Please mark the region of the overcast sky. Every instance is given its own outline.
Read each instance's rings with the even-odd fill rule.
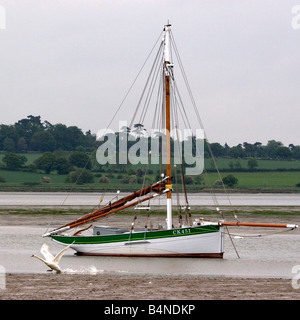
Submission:
[[[84,132],[89,129],[94,133],[107,126],[167,21],[171,21],[173,34],[195,99],[210,142],[227,143],[231,146],[244,142],[265,144],[272,139],[281,141],[286,145],[291,144],[300,145],[300,31],[291,24],[293,17],[292,8],[297,4],[297,0],[235,0],[86,0],[0,0],[0,17],[5,10],[5,29],[0,27],[0,124],[11,124],[30,115],[37,115],[53,124],[60,123],[79,126]]]

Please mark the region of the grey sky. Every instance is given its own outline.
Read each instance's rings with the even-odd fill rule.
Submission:
[[[69,125],[76,125],[85,132],[89,129],[94,133],[107,126],[166,22],[170,20],[174,36],[201,116],[210,142],[227,143],[231,146],[245,141],[252,143],[259,141],[264,144],[271,139],[282,141],[286,146],[290,143],[300,144],[299,124],[300,112],[300,29],[292,28],[291,22],[293,18],[292,9],[298,3],[294,0],[256,0],[235,1],[199,0],[106,0],[44,0],[8,1],[0,0],[0,4],[6,13],[6,29],[0,29],[0,123],[11,124],[30,115],[40,115],[42,120]],[[125,110],[123,116],[129,112]]]

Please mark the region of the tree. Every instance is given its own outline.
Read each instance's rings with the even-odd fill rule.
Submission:
[[[51,152],[55,150],[56,144],[52,134],[50,132],[46,131],[38,131],[33,134],[31,139],[30,142],[30,149],[34,151],[47,152],[47,151]]]
[[[70,164],[71,164],[79,168],[82,168],[91,169],[92,165],[91,161],[89,157],[86,153],[78,151],[75,151],[71,153],[69,159]]]
[[[25,137],[20,137],[22,138],[19,138],[17,145],[17,151],[20,152],[26,152],[28,147],[27,146],[26,142],[24,138]]]
[[[84,143],[85,147],[89,149],[90,151],[93,150],[96,145],[96,135],[91,133],[91,131],[89,130],[85,132],[85,136],[84,138],[85,142]]]
[[[251,170],[255,170],[258,166],[258,163],[256,159],[252,158],[253,159],[249,159],[247,164],[249,169]]]
[[[34,133],[38,131],[44,130],[43,123],[41,122],[41,118],[40,116],[36,116],[28,115],[27,118],[19,120],[14,126],[15,130],[19,137],[24,137],[27,145],[29,145],[31,139]]]
[[[225,186],[230,187],[234,187],[237,183],[238,185],[238,179],[232,175],[228,175],[222,179],[223,182]]]
[[[267,156],[271,158],[275,158],[276,157],[276,153],[279,148],[283,146],[282,142],[273,140],[269,140],[265,149]]]
[[[232,157],[233,158],[243,158],[245,155],[245,151],[240,144],[239,145],[232,147],[228,150],[228,156]]]
[[[145,128],[144,130],[144,125],[140,123],[136,123],[138,124],[134,124],[134,130],[133,128],[132,132],[135,132],[138,137],[140,137],[144,135],[146,130]]]
[[[264,147],[261,142],[255,142],[254,144],[255,152],[254,156],[257,157],[263,157],[264,155]]]
[[[81,146],[85,149],[90,148],[96,146],[96,136],[91,134],[89,129],[84,136],[83,132],[78,127],[74,126],[67,127],[66,125],[60,123],[52,126],[49,130],[53,136],[56,142],[56,148],[59,149],[71,151],[76,149],[76,147]]]
[[[219,143],[211,143],[210,146],[212,153],[215,157],[220,157],[224,155],[224,147]]]
[[[240,160],[236,159],[234,161],[230,161],[229,163],[229,167],[231,170],[240,171],[242,168],[242,164],[241,166]]]
[[[5,154],[2,160],[8,170],[16,170],[20,168],[24,165],[27,160],[27,158],[26,157],[22,155],[18,155],[13,153],[8,153],[6,154]]]
[[[3,144],[3,150],[9,152],[14,152],[15,150],[15,143],[13,139],[9,138],[5,138]]]
[[[255,144],[252,144],[245,142],[244,141],[243,146],[245,151],[246,157],[255,157],[256,155],[257,148]]]
[[[287,147],[282,147],[284,146],[280,147],[276,150],[275,155],[280,159],[290,159],[292,156],[292,151]]]
[[[67,126],[59,123],[60,124],[56,124],[50,129],[53,136],[56,142],[56,147],[57,149],[66,150],[72,150],[72,146],[71,139],[69,135]]]
[[[80,129],[76,126],[71,126],[69,127],[68,128],[68,135],[69,135],[73,151],[77,146],[78,146],[86,144],[85,143],[85,137],[81,129]]]
[[[67,159],[63,157],[59,156],[60,157],[57,157],[53,166],[53,169],[58,171],[56,172],[61,175],[63,174],[67,174],[71,171],[72,167]]]
[[[242,166],[239,160],[237,159],[235,159],[234,162],[234,166],[236,170],[240,170],[242,167]]]
[[[57,158],[55,154],[50,152],[47,152],[33,162],[35,163],[37,168],[45,171],[46,174],[49,174],[55,167],[55,165]]]
[[[300,159],[300,146],[295,146],[292,150],[292,157],[295,159]]]
[[[0,125],[0,150],[4,150],[6,148],[6,151],[11,152],[16,150],[12,150],[12,140],[14,145],[13,148],[15,148],[17,142],[19,138],[19,137],[15,130],[14,126],[10,125]],[[5,140],[6,142],[6,147],[5,145]],[[8,141],[9,147],[7,144]],[[6,140],[9,139],[11,140]]]

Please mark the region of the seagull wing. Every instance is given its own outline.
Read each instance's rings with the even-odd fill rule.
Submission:
[[[45,258],[47,262],[52,262],[54,258],[54,256],[50,253],[49,249],[49,245],[46,243],[44,243],[41,248],[40,252],[42,253]]]
[[[53,261],[54,263],[58,264],[61,258],[64,254],[70,247],[74,242],[72,243],[60,251],[55,257]]]

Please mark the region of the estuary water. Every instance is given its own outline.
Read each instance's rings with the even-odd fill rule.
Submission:
[[[172,275],[214,276],[259,277],[268,277],[293,278],[298,270],[296,266],[300,266],[300,233],[299,228],[290,232],[285,229],[232,228],[228,229],[232,236],[225,235],[225,250],[224,259],[170,258],[128,258],[106,257],[84,257],[74,255],[74,251],[69,250],[60,262],[63,272],[70,273],[96,274],[103,273]],[[50,214],[45,215],[29,214],[24,215],[16,214],[6,214],[5,212],[0,215],[0,264],[6,272],[15,273],[47,273],[47,267],[41,262],[30,256],[34,254],[41,255],[39,251],[44,242],[49,243],[51,252],[55,254],[61,250],[61,246],[42,236],[50,225],[60,225],[74,219],[68,215],[59,216]],[[248,213],[239,217],[243,221],[248,221],[286,223],[294,223],[300,225],[300,215],[295,214],[289,214],[289,207],[295,207],[300,206],[299,195],[293,194],[247,194],[233,194],[230,198],[232,204],[238,207],[249,206],[282,206],[286,208],[282,214],[267,216]],[[66,198],[66,194],[62,193],[0,193],[0,208],[19,206],[56,206],[65,205],[92,206],[99,201],[99,194],[72,194]],[[190,202],[197,205],[214,205],[214,201],[209,200],[207,194],[192,195]],[[132,216],[122,217],[122,223],[130,225],[132,221]],[[217,200],[224,205],[227,199],[222,196]],[[112,219],[120,219],[118,214]],[[116,196],[111,193],[107,198]]]
[[[59,206],[64,205],[69,206],[94,206],[98,204],[100,199],[103,199],[103,203],[108,202],[117,197],[121,198],[121,197],[129,194],[121,193],[76,193],[48,192],[0,192],[0,206]],[[235,193],[229,194],[220,193],[214,194],[214,198],[210,193],[190,193],[188,196],[190,205],[205,206],[210,206],[216,204],[216,200],[218,205],[249,206],[300,206],[300,194],[278,194],[272,193],[246,194],[239,194]],[[154,205],[165,204],[161,197],[157,197],[150,201]],[[179,195],[181,202],[183,202],[183,194]]]

